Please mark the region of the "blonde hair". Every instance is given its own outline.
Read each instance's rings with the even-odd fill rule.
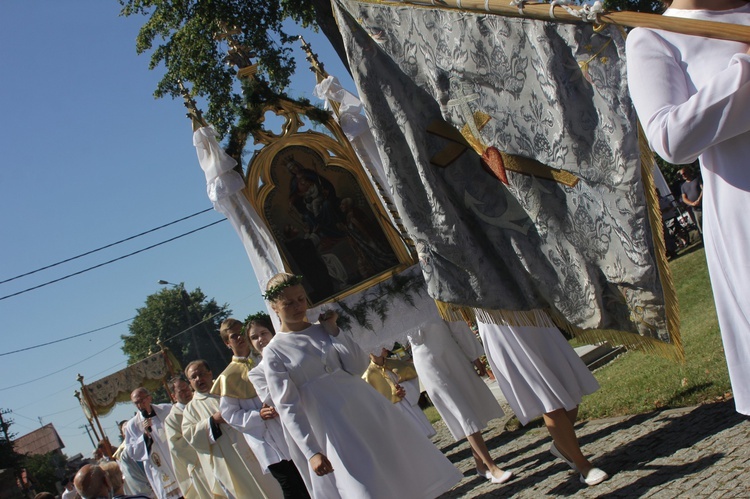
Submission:
[[[300,284],[303,278],[302,276],[289,273],[278,273],[269,280],[266,285],[266,291],[263,296],[268,302],[275,302],[281,294],[283,290],[289,287]]]
[[[222,340],[224,343],[228,343],[231,330],[235,329],[236,326],[240,326],[241,329],[243,325],[239,320],[232,318],[227,318],[221,323],[219,332]]]

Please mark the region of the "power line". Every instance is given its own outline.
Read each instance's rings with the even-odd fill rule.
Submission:
[[[41,288],[84,273],[135,255],[173,241],[225,221],[227,219],[222,219],[193,230],[155,244],[125,255],[102,263],[62,277],[57,279],[52,280],[39,285],[28,288],[21,291],[0,297],[0,301],[23,294],[27,292]]]
[[[0,388],[0,391],[3,391],[22,386],[44,379],[67,369],[75,366],[100,354],[123,342],[119,339],[117,342],[84,359],[78,361],[68,366],[34,379],[30,380],[14,385]],[[164,340],[165,343],[172,340],[198,326],[212,319],[223,312],[221,311],[202,319],[204,320],[192,325],[187,328]]]
[[[31,271],[0,281],[0,284],[2,284],[46,270],[54,267],[83,257],[131,240],[167,227],[212,210],[213,208],[206,209],[157,227],[103,246],[86,252]]]
[[[29,384],[33,382],[41,380],[58,373],[75,366],[98,355],[111,348],[118,345],[121,341],[120,339],[119,341],[94,354],[90,356],[80,360],[70,365],[56,371],[47,374],[37,378],[14,385],[1,388],[0,387],[0,391],[3,391],[22,386]]]
[[[136,317],[133,317],[128,319],[81,333],[62,338],[44,343],[39,344],[12,351],[0,353],[0,357],[21,352],[26,351],[61,342],[96,332],[121,324],[131,321]]]

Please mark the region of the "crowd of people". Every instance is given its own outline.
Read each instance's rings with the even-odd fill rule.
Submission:
[[[155,404],[146,388],[135,389],[130,398],[139,412],[122,426],[124,440],[113,461],[83,466],[75,477],[75,490],[84,499],[105,497],[194,498],[297,498],[436,497],[452,488],[464,476],[428,439],[435,432],[415,405],[419,393],[417,375],[455,440],[469,439],[478,475],[498,485],[513,479],[513,472],[497,465],[480,434],[490,421],[504,414],[481,378],[485,366],[478,360],[485,355],[511,408],[523,425],[541,416],[552,438],[549,454],[565,462],[591,487],[609,478],[582,453],[573,427],[582,397],[598,389],[596,381],[549,318],[541,317],[536,327],[478,323],[481,344],[465,324],[437,323],[408,334],[414,363],[389,359],[386,347],[367,354],[337,323],[337,312],[326,311],[313,323],[307,317],[308,298],[298,275],[278,274],[269,281],[264,295],[281,323],[277,333],[268,317],[257,316],[245,324],[231,318],[221,323],[220,336],[233,353],[232,363],[214,380],[212,368],[203,360],[190,361],[183,374],[168,381],[175,404]],[[706,253],[738,412],[750,415],[750,390],[745,382],[750,368],[750,328],[744,309],[750,270],[743,252],[750,238],[745,212],[749,187],[743,166],[750,154],[747,138],[750,124],[744,105],[750,98],[750,51],[744,43],[715,41],[649,29],[634,29],[627,41],[630,92],[653,149],[674,163],[688,163],[700,157],[704,185],[684,169],[683,199],[700,228],[704,214]],[[685,18],[750,24],[750,6],[746,0],[675,0],[665,14]]]
[[[455,440],[468,439],[475,461],[477,475],[499,486],[515,476],[496,464],[480,432],[504,413],[481,376],[486,372],[480,359],[486,353],[506,395],[522,423],[543,415],[553,439],[550,455],[567,463],[587,485],[597,485],[608,475],[594,466],[582,455],[572,426],[582,396],[598,388],[595,380],[554,326],[524,331],[526,356],[519,358],[520,348],[511,346],[512,327],[479,325],[486,349],[465,323],[439,322],[408,333],[413,362],[391,358],[385,345],[365,354],[349,333],[338,328],[336,311],[323,312],[313,324],[307,317],[308,298],[299,276],[283,273],[271,278],[264,295],[281,323],[278,333],[267,314],[255,314],[245,324],[233,318],[223,321],[218,334],[233,354],[231,363],[216,377],[205,360],[195,360],[167,383],[175,403],[155,404],[149,391],[141,386],[130,394],[137,413],[121,425],[123,440],[112,461],[86,465],[75,476],[75,491],[84,499],[105,497],[160,498],[376,498],[387,497],[434,498],[453,488],[464,476],[429,439],[436,432],[418,406],[420,380]]]

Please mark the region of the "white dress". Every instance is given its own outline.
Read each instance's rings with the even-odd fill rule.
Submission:
[[[409,333],[409,341],[411,345],[413,360],[421,381],[434,405],[454,438],[460,440],[485,428],[491,419],[501,418],[504,414],[493,394],[482,379],[475,372],[472,362],[483,355],[482,346],[465,323],[447,323],[439,321]]]
[[[628,76],[630,93],[651,147],[666,160],[676,164],[689,163],[700,157],[703,182],[703,233],[706,256],[737,412],[750,415],[750,318],[748,314],[750,300],[750,219],[746,216],[750,205],[750,58],[746,53],[748,44],[716,40],[642,28],[630,32],[627,42]],[[668,9],[664,15],[750,25],[750,4],[736,9],[720,11]]]
[[[589,370],[556,327],[540,327],[496,325],[478,322],[479,330],[489,363],[503,394],[519,420],[524,425],[545,413],[560,409],[572,410],[580,404],[583,396],[595,392],[600,386]]]
[[[418,427],[428,439],[438,434],[418,404],[421,393],[419,385],[419,378],[408,380],[400,383],[405,391],[404,399],[393,405],[411,419],[414,424]],[[393,375],[393,373],[388,374]]]
[[[307,460],[317,453],[326,454],[335,471],[323,477],[314,476],[314,482],[320,479],[333,485],[341,498],[433,498],[445,492],[462,479],[462,475],[431,442],[417,431],[399,431],[403,426],[413,426],[389,401],[359,377],[366,366],[367,357],[344,331],[334,338],[329,336],[318,323],[302,331],[291,333],[277,333],[263,353],[268,391],[282,421],[304,455],[305,462],[296,462],[298,468],[309,467]],[[319,499],[331,499],[336,496],[321,494],[313,483],[312,496]]]

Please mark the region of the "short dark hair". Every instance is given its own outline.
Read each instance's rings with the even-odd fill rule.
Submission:
[[[189,381],[187,379],[185,374],[182,373],[175,375],[168,380],[167,385],[169,389],[174,394],[176,382],[181,381],[185,382],[185,383],[189,384]]]

